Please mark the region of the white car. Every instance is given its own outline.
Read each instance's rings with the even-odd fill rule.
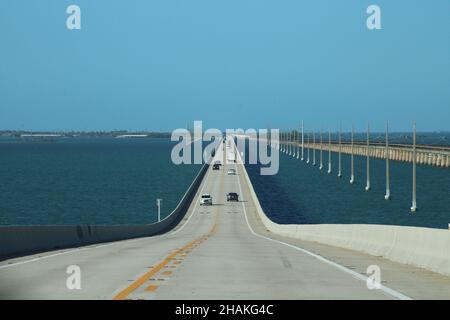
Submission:
[[[234,169],[229,169],[227,172],[228,175],[235,175],[236,174],[236,170]]]
[[[210,194],[202,194],[200,201],[200,205],[212,205],[212,198]]]

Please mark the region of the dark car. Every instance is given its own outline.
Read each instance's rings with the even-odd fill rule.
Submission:
[[[231,192],[227,194],[227,201],[239,201],[239,197],[237,193],[233,192]]]
[[[213,166],[213,170],[220,170],[220,165],[218,164],[214,164]]]

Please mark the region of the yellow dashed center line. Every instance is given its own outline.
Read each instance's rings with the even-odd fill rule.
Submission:
[[[166,267],[168,263],[172,261],[175,266],[183,262],[175,256],[183,254],[186,255],[193,250],[186,251],[198,245],[212,235],[216,231],[217,227],[217,222],[208,233],[208,234],[190,242],[183,247],[174,251],[170,254],[162,261],[153,267],[147,272],[136,280],[131,284],[113,297],[113,300],[123,300],[127,298],[129,294],[136,290],[165,267]],[[156,290],[159,287],[155,285],[150,285],[144,290],[152,292]],[[169,271],[166,271],[161,274],[165,275],[169,275],[173,272]]]
[[[157,285],[150,285],[144,290],[147,291],[152,292],[156,290],[158,287]]]
[[[131,284],[113,297],[113,300],[123,300],[127,298],[129,294],[130,294],[144,284],[150,279],[164,268],[170,267],[175,268],[181,263],[183,259],[176,259],[177,256],[184,258],[190,253],[191,253],[194,248],[199,245],[204,241],[208,239],[216,232],[218,225],[218,221],[219,215],[217,214],[215,218],[215,223],[208,233],[190,242],[183,247],[179,249],[175,250],[170,254],[162,261],[136,280]],[[150,285],[144,289],[146,291],[153,292],[157,290],[158,286],[156,285]],[[168,276],[173,272],[171,271],[165,271],[161,274]],[[168,265],[170,261],[174,263],[172,265]],[[222,176],[224,175],[224,171],[222,171]],[[225,157],[225,153],[223,156]]]

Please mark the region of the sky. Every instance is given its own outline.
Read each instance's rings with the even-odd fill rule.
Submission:
[[[393,132],[410,130],[412,121],[417,121],[418,131],[450,131],[450,0],[390,0],[282,0],[42,0],[38,1],[1,0],[0,8],[0,129],[35,130],[144,130],[167,131],[186,126],[188,121],[203,120],[205,128],[296,128],[304,118],[306,128],[313,129],[342,127],[348,130],[353,122],[358,130],[363,130],[369,120],[373,129],[382,131],[387,119]],[[366,9],[371,3],[381,7],[382,30],[368,30]],[[75,4],[81,8],[81,30],[67,30],[67,6]]]

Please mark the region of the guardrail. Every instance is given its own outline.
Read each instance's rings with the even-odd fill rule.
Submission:
[[[21,226],[17,225],[9,226],[0,226],[0,258],[2,259],[39,252],[82,246],[98,243],[122,240],[134,238],[151,236],[164,233],[175,227],[182,219],[189,208],[192,200],[195,196],[209,165],[204,164],[176,207],[169,215],[159,222],[142,225],[77,225],[59,226],[55,225],[43,226]]]

